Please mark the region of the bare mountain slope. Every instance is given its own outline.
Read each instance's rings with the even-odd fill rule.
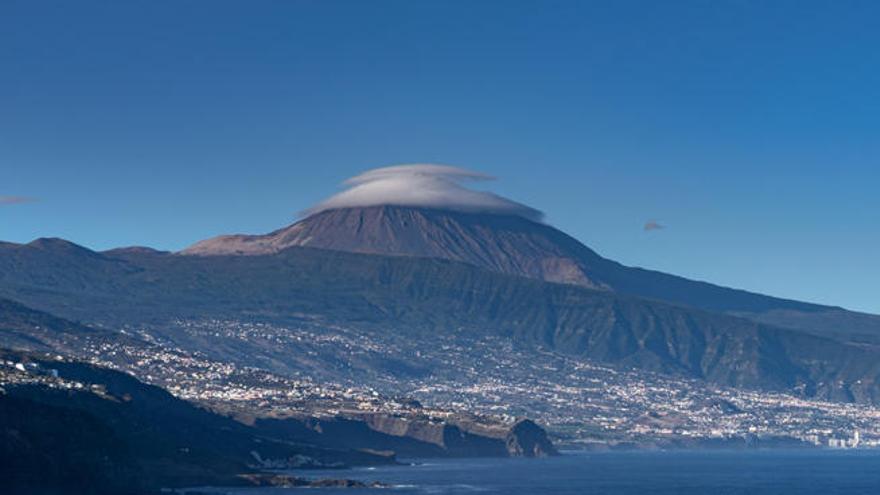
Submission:
[[[392,206],[374,206],[323,211],[285,228],[263,236],[224,236],[200,242],[181,253],[189,255],[215,255],[230,254],[255,255],[275,253],[290,247],[299,246],[373,254],[400,255],[439,258],[465,262],[495,271],[551,281],[597,288],[608,288],[600,281],[594,280],[591,268],[605,261],[595,253],[567,235],[543,224],[531,221],[519,216],[469,213],[430,209]]]
[[[650,270],[625,266],[601,256],[574,238],[548,225],[516,215],[505,215],[386,205],[320,211],[290,226],[265,235],[242,235],[222,236],[200,242],[180,253],[184,255],[212,256],[219,255],[262,255],[276,253],[291,247],[309,247],[361,253],[439,258],[464,262],[497,272],[627,294],[713,311],[730,313],[766,323],[844,339],[875,342],[880,341],[880,317],[847,311],[837,308],[782,299],[724,287]]]

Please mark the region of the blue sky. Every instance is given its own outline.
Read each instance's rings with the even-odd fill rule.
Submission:
[[[269,231],[292,221],[296,213],[338,190],[338,182],[366,169],[398,163],[435,162],[467,167],[500,177],[492,190],[545,211],[550,222],[615,260],[756,291],[879,313],[880,246],[880,32],[874,24],[880,13],[877,2],[736,1],[658,2],[452,2],[222,1],[60,2],[6,0],[0,4],[0,196],[34,198],[30,201],[0,201],[0,239],[22,243],[41,236],[60,236],[95,249],[138,244],[173,250],[218,233]],[[667,228],[642,230],[653,219]]]

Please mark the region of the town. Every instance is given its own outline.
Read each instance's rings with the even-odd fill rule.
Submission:
[[[525,352],[505,338],[432,335],[419,349],[408,348],[406,339],[395,338],[394,333],[325,325],[305,319],[295,326],[225,320],[177,320],[170,327],[125,329],[132,338],[123,342],[105,341],[93,344],[79,357],[100,365],[128,371],[146,382],[162,386],[180,398],[212,406],[216,410],[248,408],[268,413],[301,412],[332,415],[347,411],[405,413],[416,409],[441,418],[453,411],[493,417],[504,423],[525,415],[545,425],[559,444],[573,448],[625,448],[728,447],[792,447],[871,448],[880,446],[880,409],[867,405],[819,401],[782,393],[716,387],[701,381],[633,370],[617,369],[551,352]],[[171,336],[184,343],[197,338],[220,350],[233,341],[237,347],[255,351],[226,356],[213,356],[172,343]],[[22,372],[20,363],[6,363],[6,367]],[[286,356],[282,366],[259,365],[278,361]]]

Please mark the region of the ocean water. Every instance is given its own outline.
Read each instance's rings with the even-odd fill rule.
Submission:
[[[646,495],[796,495],[863,494],[880,495],[880,451],[817,451],[702,451],[567,453],[562,457],[546,459],[491,459],[414,461],[415,465],[326,471],[292,471],[288,472],[310,478],[346,478],[391,483],[395,494],[511,494]],[[303,492],[297,489],[234,489],[227,492],[238,495],[269,495]],[[352,489],[316,489],[321,494],[352,493]],[[354,490],[362,493],[369,490]]]

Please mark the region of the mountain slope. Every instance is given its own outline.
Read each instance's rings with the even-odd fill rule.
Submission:
[[[291,248],[269,256],[183,256],[155,253],[130,253],[100,258],[122,274],[103,281],[90,268],[74,263],[67,267],[72,280],[92,280],[90,285],[63,283],[35,292],[27,266],[0,269],[0,292],[67,317],[110,323],[160,322],[183,317],[227,317],[290,322],[306,316],[313,320],[399,334],[415,340],[426,333],[470,332],[498,335],[534,349],[547,348],[608,363],[700,378],[719,384],[795,392],[809,396],[874,403],[880,399],[880,355],[875,347],[841,343],[792,331],[766,326],[741,318],[565,284],[554,284],[477,269],[467,264],[435,259],[366,255],[302,248]]]
[[[200,242],[180,253],[185,255],[198,256],[273,254],[287,248],[301,246],[361,253],[438,258],[460,261],[497,272],[611,291],[714,311],[731,313],[766,323],[849,340],[880,342],[880,316],[849,312],[839,308],[799,302],[723,287],[650,270],[628,267],[602,257],[575,239],[550,226],[515,215],[483,214],[397,206],[373,206],[322,211],[290,226],[262,236],[224,236]]]
[[[324,417],[326,409],[339,410],[339,406],[310,409],[311,413],[301,412],[285,421],[278,421],[274,416],[262,417],[259,409],[238,407],[234,402],[210,403],[210,410],[221,413],[222,417],[204,413],[190,404],[174,398],[162,389],[138,382],[134,377],[108,369],[70,361],[47,361],[44,355],[30,353],[31,350],[50,351],[53,357],[62,352],[81,355],[101,338],[102,357],[119,349],[114,343],[137,348],[137,359],[163,354],[168,348],[153,349],[150,344],[124,333],[95,329],[68,321],[5,299],[0,299],[0,397],[4,396],[4,385],[23,377],[27,380],[42,376],[51,383],[49,368],[62,379],[99,385],[114,396],[127,396],[127,402],[137,398],[139,408],[148,412],[144,415],[161,422],[148,428],[169,429],[162,418],[169,415],[174,417],[173,423],[192,415],[188,410],[199,411],[194,418],[201,424],[218,424],[221,430],[229,430],[232,424],[225,416],[237,416],[249,429],[237,424],[232,433],[243,431],[274,441],[282,440],[298,446],[296,453],[327,463],[383,463],[392,460],[386,455],[378,456],[360,452],[392,451],[414,457],[433,457],[553,455],[555,450],[543,431],[535,425],[540,434],[518,424],[507,424],[488,418],[467,422],[465,416],[438,421],[426,415],[420,407],[411,409],[408,416],[358,413],[332,418]],[[35,370],[27,366],[19,372],[14,363],[37,363]],[[53,407],[68,406],[78,401],[66,398],[63,404],[49,404]],[[421,434],[427,431],[444,433],[435,438]],[[274,421],[286,428],[263,428]],[[193,434],[198,430],[184,421],[184,427]],[[46,400],[47,392],[39,389],[36,396]],[[139,372],[138,376],[156,380],[150,373]],[[82,447],[82,441],[71,443],[70,448]],[[531,445],[532,449],[522,450],[521,445]],[[186,435],[175,433],[175,437],[186,439]],[[322,418],[311,416],[316,410]],[[147,424],[146,416],[137,420]],[[201,440],[185,440],[203,444]],[[21,395],[21,390],[15,389],[15,394]]]
[[[0,471],[3,475],[4,493],[157,493],[161,487],[248,484],[240,475],[257,475],[256,458],[275,460],[278,464],[299,465],[304,458],[324,465],[359,464],[380,464],[394,462],[392,457],[342,448],[328,449],[273,439],[252,428],[174,397],[160,388],[142,383],[130,375],[69,360],[47,359],[40,356],[0,349]],[[24,371],[4,365],[6,361],[28,363]]]
[[[556,282],[570,283],[590,287],[606,287],[602,281],[593,279],[582,260],[595,264],[603,261],[597,255],[572,239],[559,236],[560,232],[518,216],[505,216],[388,206],[332,210],[321,212],[291,226],[263,236],[225,236],[201,242],[181,252],[187,255],[254,254],[271,254],[290,247],[299,246],[363,253],[441,258],[465,262],[495,271]]]
[[[53,316],[47,313],[34,310],[9,299],[0,298],[0,345],[9,348],[32,350],[47,350],[64,351],[81,348],[83,342],[87,339],[95,339],[108,338],[115,336],[110,332],[96,329]]]

